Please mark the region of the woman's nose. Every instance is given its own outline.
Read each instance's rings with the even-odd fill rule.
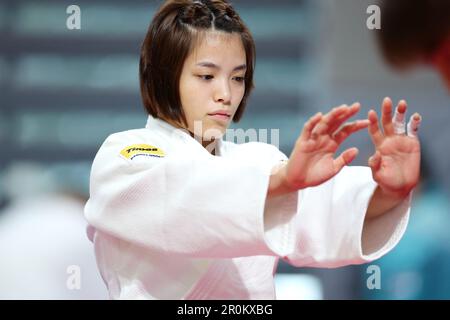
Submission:
[[[216,88],[214,100],[217,102],[221,102],[225,104],[227,104],[231,102],[231,91],[230,86],[227,81],[222,81],[218,87]]]

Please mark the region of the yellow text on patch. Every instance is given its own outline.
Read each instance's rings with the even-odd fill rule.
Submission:
[[[164,157],[165,153],[160,149],[154,146],[153,146],[146,144],[136,144],[127,147],[123,149],[120,153],[121,155],[127,159],[133,160],[131,159],[135,158],[133,157],[140,156]]]

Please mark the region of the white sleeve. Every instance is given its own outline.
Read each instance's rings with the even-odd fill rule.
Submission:
[[[121,239],[141,245],[166,254],[182,255],[201,258],[221,258],[256,255],[273,255],[282,256],[292,252],[295,244],[294,219],[296,208],[278,222],[277,228],[280,232],[267,234],[264,222],[264,213],[272,203],[266,201],[270,172],[252,162],[238,161],[231,159],[187,152],[173,153],[162,158],[150,157],[141,157],[140,161],[126,160],[118,155],[121,149],[130,144],[112,135],[103,144],[94,161],[91,172],[90,197],[85,208],[85,215],[89,223],[98,229]]]
[[[376,182],[372,180],[371,170],[367,167],[352,167],[343,167],[339,174],[320,186],[305,189],[299,193],[299,201],[300,205],[296,223],[297,238],[295,252],[284,259],[294,266],[320,267],[331,268],[354,264],[360,264],[372,261],[379,258],[387,253],[396,246],[405,232],[410,212],[411,195],[400,204],[379,217],[370,221],[364,221],[369,202],[377,186]]]
[[[295,248],[296,231],[295,227],[296,217],[299,207],[299,202],[298,191],[286,194],[272,197],[266,199],[265,212],[265,223],[266,237],[267,238],[273,251],[280,252],[283,258],[292,253]],[[272,145],[268,145],[273,149],[272,158],[269,162],[272,168],[288,160],[285,154]]]

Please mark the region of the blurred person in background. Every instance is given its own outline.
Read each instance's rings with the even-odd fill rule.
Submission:
[[[86,195],[77,182],[79,175],[76,169],[71,173],[68,169],[53,172],[33,163],[16,163],[8,168],[1,182],[8,199],[8,204],[0,215],[0,299],[107,299],[107,294],[96,266],[95,257],[92,251],[90,242],[86,236],[86,223],[83,217],[83,211]]]
[[[392,1],[384,0],[380,2],[380,7],[382,16],[381,20],[382,22],[381,29],[377,32],[379,43],[385,58],[389,64],[399,69],[404,69],[422,64],[431,65],[441,76],[444,81],[447,88],[450,92],[450,1],[442,0],[398,0]]]
[[[377,262],[381,269],[383,282],[381,290],[370,292],[366,297],[381,299],[450,299],[450,234],[448,230],[450,223],[450,204],[448,197],[443,188],[431,173],[431,159],[427,161],[427,152],[422,152],[421,182],[415,192],[415,197],[413,203],[415,219],[412,219],[402,241],[394,250],[394,254],[384,257]],[[439,73],[446,87],[450,92],[450,1],[440,0],[398,0],[392,1],[382,0],[380,4],[382,19],[381,29],[377,32],[378,42],[384,58],[389,65],[400,71],[409,70],[414,67],[425,66],[430,66]]]

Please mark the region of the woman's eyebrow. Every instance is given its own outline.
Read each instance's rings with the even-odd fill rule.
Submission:
[[[197,64],[197,66],[206,67],[216,69],[221,69],[220,66],[217,65],[211,62],[201,62]],[[234,68],[233,71],[244,70],[246,70],[247,67],[245,63]]]

